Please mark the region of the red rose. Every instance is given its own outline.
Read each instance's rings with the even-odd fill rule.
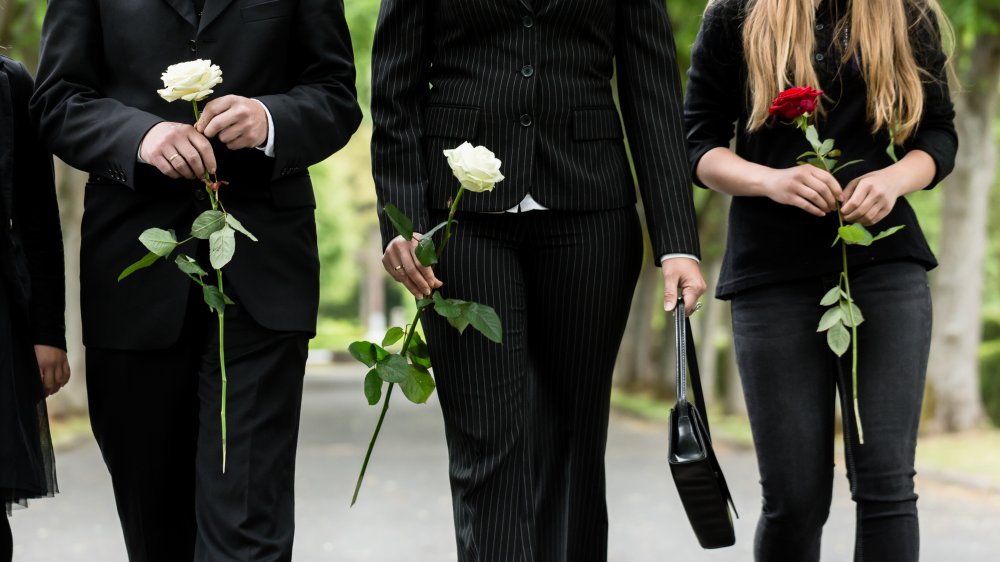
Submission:
[[[810,86],[804,87],[796,87],[790,88],[782,92],[772,103],[769,113],[772,115],[776,114],[789,121],[793,120],[807,113],[813,113],[816,108],[818,97],[824,93],[814,89]]]

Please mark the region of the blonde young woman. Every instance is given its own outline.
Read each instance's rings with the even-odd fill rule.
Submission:
[[[756,561],[819,561],[821,535],[831,500],[834,436],[834,393],[850,393],[850,365],[836,359],[817,330],[823,294],[836,284],[841,267],[839,248],[832,248],[839,204],[847,221],[880,228],[905,224],[903,231],[868,248],[850,247],[851,288],[867,319],[859,330],[859,412],[864,423],[865,441],[859,444],[850,398],[843,400],[846,461],[857,517],[855,560],[908,562],[919,559],[918,517],[913,483],[915,447],[931,328],[931,306],[926,272],[937,264],[905,195],[935,186],[952,168],[957,146],[936,5],[930,0],[715,0],[709,3],[692,55],[685,111],[692,167],[698,184],[733,196],[727,250],[717,296],[731,301],[736,350],[757,452],[763,491],[763,507],[755,542]],[[835,138],[846,160],[863,159],[835,175],[794,163],[809,148],[800,131],[768,116],[770,101],[786,87],[807,85],[825,90],[817,122],[822,138]],[[893,136],[899,161],[894,163],[885,150]],[[735,133],[735,151],[728,148]]]

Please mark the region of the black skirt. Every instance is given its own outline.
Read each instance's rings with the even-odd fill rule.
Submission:
[[[53,496],[57,491],[54,458],[44,393],[26,319],[12,304],[3,275],[0,275],[0,500],[9,513],[13,506],[26,506],[29,499]]]

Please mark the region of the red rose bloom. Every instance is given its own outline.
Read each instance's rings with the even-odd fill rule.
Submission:
[[[789,121],[793,120],[807,113],[813,113],[816,108],[818,97],[824,93],[809,86],[805,87],[796,87],[790,88],[782,92],[772,103],[769,113],[772,115],[776,114]]]

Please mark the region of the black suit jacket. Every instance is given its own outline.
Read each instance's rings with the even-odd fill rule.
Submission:
[[[32,78],[22,64],[0,56],[0,177],[0,222],[3,226],[0,236],[0,273],[8,293],[0,298],[8,298],[15,303],[11,308],[19,316],[11,320],[15,329],[30,329],[30,342],[65,349],[65,289],[63,249],[51,156],[38,139],[34,125],[29,117],[28,104],[33,87]]]
[[[163,86],[159,75],[171,64],[197,58],[210,59],[221,67],[224,81],[212,97],[234,94],[261,99],[274,118],[275,159],[255,149],[231,151],[216,143],[219,178],[231,182],[223,191],[223,203],[261,240],[257,244],[240,237],[235,258],[225,270],[230,287],[257,322],[273,330],[314,332],[318,297],[318,264],[314,215],[315,201],[307,169],[345,145],[362,118],[356,99],[353,54],[341,0],[207,0],[200,21],[191,0],[50,0],[43,32],[38,84],[32,104],[44,137],[56,155],[75,167],[90,172],[82,231],[82,300],[85,344],[112,349],[164,348],[177,340],[192,283],[178,272],[170,259],[117,284],[118,272],[145,253],[136,237],[148,227],[174,228],[180,235],[188,232],[194,215],[208,207],[200,183],[165,178],[153,167],[136,162],[139,143],[149,129],[160,121],[194,122],[190,102],[165,103],[155,92]]]
[[[502,211],[515,205],[528,193],[550,209],[582,211],[617,208],[635,203],[635,189],[611,82],[617,66],[618,95],[655,253],[699,253],[681,109],[680,79],[671,27],[663,0],[383,0],[373,49],[373,167],[380,204],[393,203],[412,218],[418,231],[428,230],[428,209],[445,209],[458,187],[441,152],[466,140],[489,147],[502,161],[506,179],[492,192],[462,199],[463,210]],[[397,235],[385,216],[380,218],[385,243]]]

